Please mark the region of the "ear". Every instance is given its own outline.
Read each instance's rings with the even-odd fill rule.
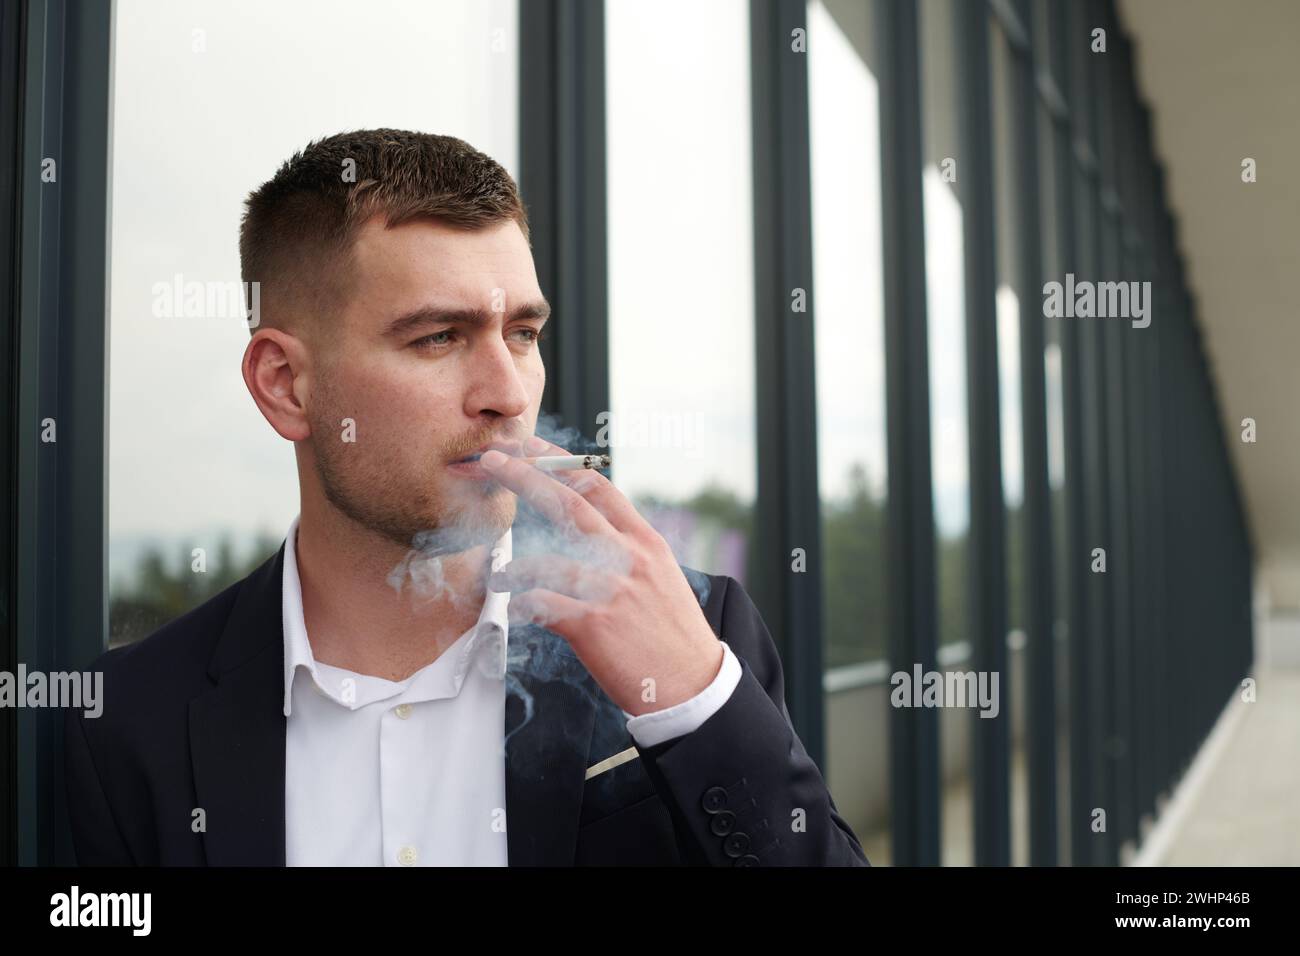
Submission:
[[[291,441],[301,441],[310,437],[310,427],[306,413],[305,401],[309,390],[309,365],[306,348],[298,338],[278,329],[262,327],[253,334],[244,354],[241,369],[246,386],[262,414],[280,436]]]

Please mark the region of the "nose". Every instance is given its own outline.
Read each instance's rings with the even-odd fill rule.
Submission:
[[[520,359],[502,338],[495,337],[475,348],[470,370],[471,381],[466,392],[465,414],[473,419],[483,415],[511,418],[523,415],[529,408],[531,399],[520,366]]]

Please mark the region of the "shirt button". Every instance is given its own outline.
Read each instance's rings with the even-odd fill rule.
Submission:
[[[412,866],[416,863],[417,857],[417,853],[414,847],[410,846],[404,846],[399,849],[397,856],[399,863],[404,866]]]
[[[404,720],[409,718],[412,710],[411,704],[401,704],[394,708],[394,712],[399,718]]]

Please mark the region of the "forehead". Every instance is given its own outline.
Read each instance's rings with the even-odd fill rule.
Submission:
[[[352,257],[354,291],[371,306],[382,303],[385,309],[419,306],[435,298],[440,302],[475,305],[491,299],[496,289],[503,290],[508,299],[519,300],[540,295],[532,254],[518,226],[513,220],[472,230],[453,227],[430,219],[415,220],[387,229],[382,216],[374,216],[361,227],[353,244]]]

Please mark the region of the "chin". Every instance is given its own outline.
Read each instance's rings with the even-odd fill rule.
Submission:
[[[467,537],[477,543],[493,543],[512,526],[516,515],[517,500],[514,494],[498,485],[495,491],[476,496],[476,500],[463,503],[456,511],[453,522]]]

